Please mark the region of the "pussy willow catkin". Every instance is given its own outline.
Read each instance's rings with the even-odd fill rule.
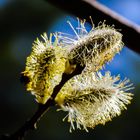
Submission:
[[[55,99],[56,104],[60,106],[63,111],[68,111],[68,115],[66,117],[71,124],[70,130],[75,129],[75,123],[77,128],[81,129],[82,128],[88,131],[87,128],[93,128],[99,124],[104,124],[109,121],[114,117],[120,115],[122,110],[126,109],[126,105],[129,104],[132,98],[132,94],[128,92],[133,88],[131,83],[129,85],[129,80],[125,79],[123,81],[119,80],[119,76],[112,77],[110,72],[106,72],[104,76],[98,71],[108,62],[112,60],[115,55],[120,52],[123,46],[122,39],[122,35],[112,27],[103,24],[95,28],[94,27],[88,32],[85,27],[85,21],[78,20],[78,27],[74,28],[70,22],[68,22],[75,34],[75,36],[70,35],[65,33],[58,33],[54,34],[55,38],[55,42],[52,42],[52,35],[49,39],[46,34],[42,35],[43,41],[36,40],[33,45],[32,51],[30,55],[27,59],[25,71],[22,73],[24,77],[28,77],[28,82],[26,84],[28,92],[29,90],[36,98],[37,102],[44,104],[48,99],[51,95],[55,86],[59,84],[62,78],[62,73],[70,74],[80,65],[85,67],[82,73],[70,79],[62,88],[58,94]]]
[[[122,34],[118,32],[112,27],[108,26],[103,23],[99,26],[95,28],[94,27],[88,32],[85,27],[85,25],[84,27],[85,21],[78,21],[78,27],[75,29],[70,22],[68,22],[71,27],[73,30],[76,36],[71,36],[67,34],[63,33],[59,33],[58,36],[58,38],[60,41],[61,46],[63,46],[67,48],[69,52],[68,57],[69,60],[71,64],[76,64],[78,63],[83,66],[86,66],[86,69],[90,69],[93,73],[93,71],[95,72],[102,68],[103,65],[107,62],[111,61],[117,52],[118,53],[119,53],[123,46],[122,39]]]
[[[87,127],[93,128],[97,125],[100,124],[104,124],[108,121],[111,121],[113,117],[120,115],[122,110],[126,109],[126,105],[131,103],[130,102],[131,98],[132,100],[132,94],[128,92],[129,90],[133,89],[132,84],[129,84],[129,80],[127,79],[122,80],[124,81],[120,81],[120,77],[119,76],[115,77],[112,77],[110,72],[106,72],[104,76],[99,72],[96,73],[92,72],[90,73],[83,73],[73,78],[67,82],[61,90],[56,99],[56,100],[61,107],[63,111],[68,111],[68,120],[71,124],[70,131],[75,128],[74,123],[76,123],[76,127],[80,129],[83,128],[87,131]]]
[[[44,41],[39,41],[39,39],[36,40],[33,45],[32,51],[29,57],[27,57],[26,67],[24,72],[22,74],[29,79],[26,85],[27,89],[27,91],[31,91],[32,94],[35,95],[37,102],[44,104],[50,96],[52,93],[55,86],[58,85],[61,80],[61,77],[63,73],[65,70],[65,66],[66,58],[65,49],[64,49],[60,46],[58,46],[58,42],[57,38],[52,44],[52,36],[51,34],[49,39],[46,34],[42,35],[41,36],[43,40]]]

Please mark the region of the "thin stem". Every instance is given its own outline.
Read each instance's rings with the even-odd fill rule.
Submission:
[[[3,140],[6,139],[16,140],[20,140],[24,138],[24,137],[29,131],[30,130],[36,129],[36,125],[37,123],[41,118],[48,110],[50,107],[55,105],[55,98],[59,92],[60,90],[67,81],[74,76],[80,74],[82,71],[84,67],[78,66],[77,67],[73,73],[71,74],[67,74],[63,73],[61,82],[60,83],[60,84],[55,87],[53,92],[51,96],[44,105],[40,104],[39,103],[39,107],[38,109],[31,119],[30,119],[27,121],[26,121],[24,125],[20,128],[13,134],[12,135],[3,137]]]

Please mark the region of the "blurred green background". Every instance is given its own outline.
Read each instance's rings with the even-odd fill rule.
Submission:
[[[37,108],[37,104],[34,99],[32,95],[26,92],[24,85],[20,83],[20,72],[24,70],[26,58],[30,53],[32,44],[34,40],[38,37],[44,32],[48,33],[58,31],[71,32],[69,27],[66,22],[67,20],[71,20],[74,25],[75,23],[75,17],[51,5],[43,0],[0,0],[0,134],[7,133],[11,133],[17,130],[27,119],[33,115]],[[106,66],[105,70],[111,70],[113,75],[121,74],[123,78],[126,77],[130,78],[134,85],[136,90],[133,90],[134,98],[131,105],[128,106],[128,110],[123,112],[120,117],[114,118],[112,122],[108,122],[105,126],[97,126],[94,130],[90,130],[89,133],[82,131],[77,130],[72,133],[69,133],[69,126],[70,124],[66,122],[62,122],[63,117],[66,115],[64,112],[56,112],[56,108],[51,108],[45,115],[41,120],[36,131],[32,131],[26,136],[25,140],[63,140],[65,139],[70,140],[75,139],[86,140],[125,140],[123,139],[132,140],[139,140],[140,124],[140,88],[139,90],[140,82],[140,55],[126,48],[121,52],[121,55],[117,55],[113,61],[108,65]],[[101,0],[99,1],[131,20],[140,25],[140,0],[109,0]]]

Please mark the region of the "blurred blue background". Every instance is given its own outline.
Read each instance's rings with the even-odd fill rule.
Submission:
[[[0,0],[0,134],[7,133],[11,133],[18,129],[37,109],[37,105],[32,95],[26,92],[24,85],[21,84],[19,79],[21,70],[22,72],[25,67],[26,57],[30,54],[33,41],[38,37],[44,32],[51,33],[49,32],[63,31],[61,32],[73,33],[66,21],[69,20],[73,23],[72,24],[76,25],[76,17],[72,16],[42,0]],[[139,90],[140,82],[140,55],[125,47],[122,51],[120,55],[116,55],[114,59],[110,64],[106,66],[105,70],[110,70],[114,76],[115,75],[120,74],[122,78],[127,77],[134,83],[135,90],[133,90],[134,98],[131,105],[128,106],[128,110],[123,112],[120,117],[114,118],[112,122],[108,122],[105,126],[98,126],[93,130],[88,133],[81,131],[77,130],[72,133],[73,134],[69,133],[69,123],[61,121],[66,114],[62,112],[56,112],[55,108],[50,109],[46,115],[40,121],[38,129],[29,133],[25,139],[28,140],[34,139],[49,140],[65,140],[77,139],[86,140],[84,139],[93,140],[125,140],[123,139],[132,140],[139,140],[140,118],[140,88]],[[109,0],[98,0],[102,3],[117,12],[134,22],[140,24],[140,0]],[[92,17],[93,21],[94,23],[94,17]]]

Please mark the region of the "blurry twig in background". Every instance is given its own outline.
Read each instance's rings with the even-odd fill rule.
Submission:
[[[139,48],[140,40],[140,26],[139,26],[123,17],[115,12],[111,10],[105,6],[94,0],[75,0],[77,1],[71,0],[66,0],[68,1],[62,0],[46,0],[55,5],[81,18],[83,18],[89,20],[89,16],[92,16],[94,23],[97,24],[101,21],[106,20],[106,22],[109,26],[110,25],[114,24],[116,29],[121,29],[121,33],[123,34],[123,42],[131,49],[139,53],[140,53],[140,46]]]

